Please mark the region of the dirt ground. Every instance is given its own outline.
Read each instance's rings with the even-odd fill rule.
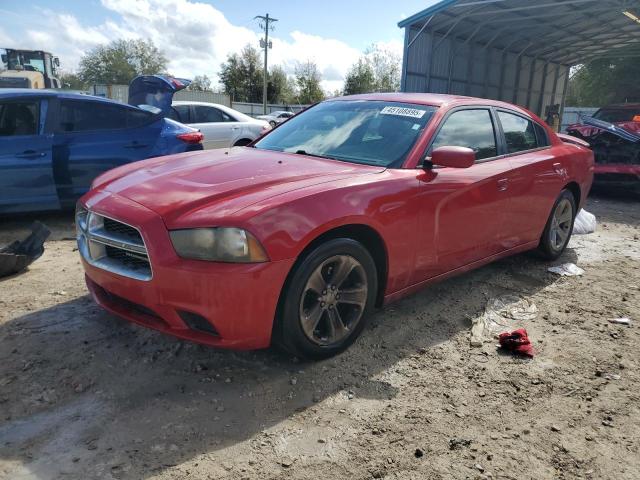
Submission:
[[[640,475],[640,335],[640,201],[596,197],[587,206],[600,220],[597,233],[575,238],[560,262],[574,262],[586,271],[582,277],[560,277],[547,272],[548,265],[526,254],[514,257],[437,285],[377,312],[360,340],[343,356],[317,363],[300,363],[274,351],[237,353],[215,350],[183,342],[130,324],[101,311],[87,295],[75,245],[71,214],[46,215],[43,219],[54,231],[44,256],[22,274],[0,281],[0,479],[315,479],[321,477],[359,479],[639,479]],[[491,339],[474,349],[469,342],[472,320],[481,316],[489,299],[506,294],[515,294],[535,303],[539,315],[525,323],[538,355],[529,361],[500,353]],[[0,220],[0,245],[23,231],[30,219]],[[609,318],[631,317],[631,327],[611,324]]]

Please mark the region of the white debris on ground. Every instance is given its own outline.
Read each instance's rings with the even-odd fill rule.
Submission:
[[[548,268],[548,271],[562,276],[582,276],[585,272],[583,269],[572,263],[565,263],[560,265],[559,265]]]
[[[576,217],[575,222],[574,220],[573,234],[580,235],[593,233],[596,231],[597,223],[595,215],[583,209],[581,209]]]
[[[531,301],[516,295],[505,295],[488,300],[483,315],[472,320],[471,345],[477,347],[481,346],[483,342],[487,337],[491,338],[498,334],[503,332],[525,327],[526,322],[535,319],[538,313],[536,305]]]

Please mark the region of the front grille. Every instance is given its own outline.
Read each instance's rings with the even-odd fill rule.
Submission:
[[[104,219],[104,230],[111,233],[120,234],[132,239],[140,240],[140,235],[137,229],[126,224],[117,221],[107,217],[103,217]]]
[[[79,250],[85,261],[94,266],[120,275],[140,280],[147,281],[152,278],[152,271],[146,247],[139,230],[134,227],[114,219],[92,212],[86,212],[86,219],[78,233],[78,242]]]

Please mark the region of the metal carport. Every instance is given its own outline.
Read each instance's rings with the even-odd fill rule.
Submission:
[[[542,115],[549,104],[564,104],[571,66],[599,57],[627,55],[640,56],[640,0],[444,0],[402,21],[398,25],[405,30],[405,36],[401,91],[448,93],[490,98],[516,103]]]

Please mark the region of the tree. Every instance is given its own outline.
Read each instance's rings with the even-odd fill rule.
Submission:
[[[566,104],[573,106],[601,106],[614,103],[635,102],[640,102],[640,85],[637,80],[640,76],[640,60],[636,57],[621,57],[617,58],[597,59],[577,67],[570,79]]]
[[[310,60],[304,63],[298,63],[295,68],[295,77],[298,90],[298,102],[301,104],[308,104],[317,102],[324,99],[324,93],[320,85],[321,79],[321,75],[315,63]]]
[[[392,92],[400,90],[402,56],[378,44],[372,44],[365,52],[365,56],[373,71],[376,92]]]
[[[193,79],[191,83],[188,88],[188,90],[195,91],[211,91],[211,82],[210,78],[206,75],[196,75]]]
[[[258,103],[262,102],[262,95],[263,75],[259,52],[250,45],[246,45],[240,54],[232,54],[228,55],[227,59],[221,66],[219,77],[226,93],[231,96],[234,101]]]
[[[372,44],[351,68],[346,76],[344,90],[345,94],[352,94],[372,92],[389,92],[398,91],[400,87],[401,67],[401,56],[398,54],[378,44]]]
[[[269,73],[268,86],[268,101],[271,103],[276,103],[287,104],[296,103],[296,97],[295,86],[283,68],[278,65],[273,65]]]
[[[375,91],[375,81],[373,69],[369,63],[364,58],[360,58],[351,68],[346,75],[344,87],[344,94],[349,95],[365,93]]]
[[[78,74],[71,72],[61,71],[58,73],[58,77],[61,83],[62,89],[79,90],[87,90],[88,85],[81,80]]]
[[[79,67],[78,77],[86,84],[127,84],[136,76],[162,73],[166,71],[167,60],[163,53],[155,47],[151,40],[116,40],[107,45],[98,46],[82,57]]]

